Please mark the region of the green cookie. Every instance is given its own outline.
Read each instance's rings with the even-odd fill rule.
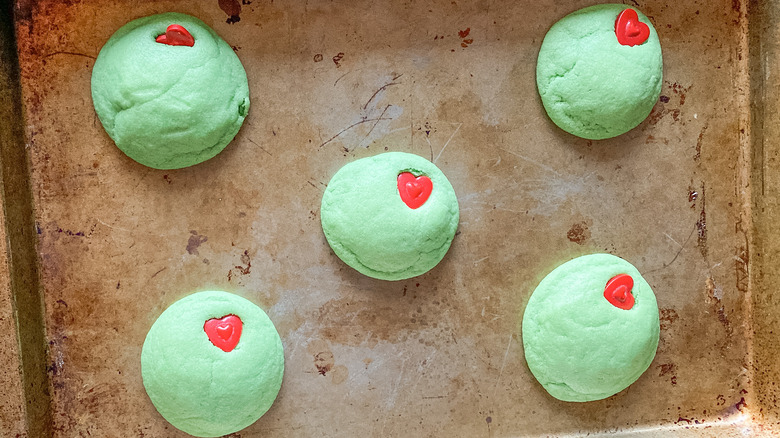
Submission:
[[[335,254],[348,265],[365,275],[382,280],[401,280],[421,275],[436,266],[448,251],[458,225],[459,213],[457,197],[449,181],[437,167],[426,159],[408,153],[390,152],[358,160],[344,166],[333,176],[323,196],[321,207],[321,220],[324,233]],[[430,197],[414,209],[403,200],[401,190],[411,203],[420,202],[425,195]],[[399,184],[399,175],[411,172],[409,184]],[[423,188],[426,177],[433,185],[429,192]]]
[[[248,83],[244,68],[230,46],[203,22],[191,16],[177,13],[166,13],[137,19],[121,27],[106,43],[99,53],[92,72],[92,98],[96,112],[106,131],[124,153],[141,164],[158,169],[175,169],[197,164],[213,157],[225,148],[238,132],[249,109]],[[158,36],[165,33],[170,24],[182,25],[194,38],[194,46],[176,46],[155,42]]]
[[[568,15],[553,25],[545,36],[539,52],[537,63],[537,85],[545,110],[554,123],[567,132],[583,138],[596,140],[614,137],[633,129],[647,117],[658,99],[662,84],[662,53],[657,33],[647,17],[637,11],[639,21],[649,26],[649,37],[645,42],[634,46],[620,45],[616,35],[616,18],[624,9],[634,9],[620,4],[602,4],[582,9]]]
[[[176,302],[163,312],[150,329],[143,346],[141,358],[143,382],[149,397],[161,415],[176,428],[198,437],[215,437],[239,431],[255,422],[271,407],[280,389],[284,365],[283,347],[275,327],[263,310],[244,298],[222,291],[209,291],[192,294]],[[240,324],[225,324],[220,321],[206,322],[212,319],[220,319],[230,315],[240,318]]]
[[[553,397],[565,401],[582,402],[602,399],[617,393],[632,384],[649,366],[655,355],[659,339],[659,313],[654,293],[635,267],[624,260],[608,254],[595,254],[577,258],[559,266],[544,278],[530,297],[522,320],[522,336],[527,364],[534,376]],[[605,288],[609,280],[621,274],[628,274],[633,280],[633,305],[627,311],[613,304],[605,296]],[[627,306],[631,304],[629,296],[626,301],[615,303]]]

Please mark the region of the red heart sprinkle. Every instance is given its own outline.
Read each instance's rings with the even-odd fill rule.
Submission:
[[[648,25],[639,21],[638,15],[636,11],[630,8],[622,11],[618,16],[615,23],[615,31],[618,41],[621,45],[632,46],[639,45],[645,42],[649,38],[650,30]]]
[[[635,298],[631,292],[634,285],[633,278],[626,274],[619,274],[608,281],[605,287],[604,293],[604,297],[614,306],[624,310],[628,310],[632,308],[635,303]]]
[[[423,205],[427,200],[432,192],[433,186],[431,179],[423,175],[416,177],[411,172],[403,172],[398,175],[397,181],[398,191],[403,202],[411,209],[416,209]]]
[[[228,315],[219,319],[213,318],[206,321],[204,325],[204,330],[212,344],[226,352],[232,351],[238,343],[241,335],[243,324],[240,318],[234,315]]]
[[[182,26],[177,24],[170,24],[167,28],[165,33],[160,35],[156,38],[156,42],[173,46],[187,46],[192,47],[194,44],[194,39],[190,33]]]

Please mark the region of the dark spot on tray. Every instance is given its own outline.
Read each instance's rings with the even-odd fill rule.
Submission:
[[[707,125],[705,125],[700,132],[698,136],[696,146],[695,148],[694,161],[699,162],[700,160],[704,133],[705,133],[707,129]]]
[[[199,255],[198,249],[200,245],[208,240],[207,236],[203,235],[199,235],[196,230],[191,230],[186,249],[187,252],[192,255]]]
[[[229,25],[240,21],[241,4],[236,0],[218,0],[219,7],[229,16],[226,21]]]
[[[727,334],[730,335],[732,331],[727,315],[723,306],[720,306],[716,311],[718,319],[718,320],[724,327],[727,331]]]
[[[590,238],[591,234],[589,228],[585,222],[580,222],[572,225],[572,226],[567,233],[567,238],[572,242],[582,245]]]
[[[660,328],[661,330],[665,330],[669,328],[679,317],[677,313],[674,309],[668,308],[663,308],[659,310]]]
[[[705,188],[703,182],[699,191],[700,203],[700,210],[699,219],[696,223],[696,227],[698,235],[697,238],[697,244],[703,257],[707,257],[707,238],[706,215],[706,207]]]
[[[668,103],[670,99],[669,98],[668,96],[662,95],[661,94],[660,99],[659,97],[660,101],[664,103]]]
[[[465,38],[469,35],[470,31],[470,28],[466,28],[466,29],[462,31],[458,31],[458,36],[461,38]]]
[[[673,363],[664,363],[666,364],[661,364],[658,366],[659,370],[659,377],[669,374],[675,371],[677,366]]]
[[[318,373],[324,376],[332,369],[335,364],[334,356],[332,352],[328,350],[324,351],[320,351],[314,355],[314,363]]]
[[[248,250],[245,250],[241,256],[241,262],[247,266],[236,265],[234,268],[236,270],[242,275],[246,275],[250,274],[251,264],[251,259],[248,253]]]
[[[487,416],[485,420],[487,424],[493,423],[492,422],[492,417],[488,416]]]
[[[337,67],[338,68],[341,66],[340,61],[344,58],[345,54],[343,52],[339,52],[339,53],[332,57],[332,59],[334,63]]]
[[[313,59],[315,63],[316,62],[321,62],[323,59],[323,55],[320,53],[316,54],[315,54]]]
[[[746,246],[739,246],[735,259],[736,283],[736,287],[738,291],[743,293],[747,292],[749,277],[749,254]]]

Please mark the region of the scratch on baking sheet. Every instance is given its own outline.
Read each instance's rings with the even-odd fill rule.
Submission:
[[[429,159],[433,162],[434,161],[432,144],[426,135],[425,139],[429,146],[430,154],[431,158]]]
[[[380,117],[376,118],[364,118],[359,121],[352,124],[343,129],[324,142],[318,146],[318,149],[323,147],[340,136],[344,133],[353,128],[364,123],[374,122],[375,121],[388,120],[392,120],[391,116],[386,118]]]
[[[406,363],[408,359],[404,358],[402,362],[400,371],[398,376],[395,382],[392,386],[390,394],[389,393],[385,404],[387,409],[391,409],[394,407],[401,381],[404,374],[405,370]],[[384,432],[389,416],[385,414],[380,432],[378,436],[387,436]]]
[[[156,276],[160,273],[167,269],[167,267],[163,267],[163,268],[154,273],[150,278],[154,278]]]
[[[682,248],[682,245],[670,236],[668,233],[664,232],[664,235],[670,240],[676,244],[680,247]]]
[[[366,110],[369,104],[378,94],[386,89],[390,86],[399,84],[395,81],[400,78],[404,74],[399,74],[392,78],[391,81],[382,86],[374,92],[374,93],[370,98],[365,104],[363,107],[363,110]]]
[[[484,257],[473,262],[474,266],[475,265],[479,263],[488,259],[489,257],[490,256],[485,256],[487,257]]]
[[[347,75],[353,72],[354,71],[350,71],[345,73],[338,78],[337,79],[334,83],[334,87],[336,86],[339,81]]]
[[[560,173],[556,171],[552,168],[536,161],[532,159],[511,151],[506,149],[500,148],[500,149],[525,161],[535,165],[543,169],[556,175],[560,176]]]
[[[68,55],[84,57],[89,58],[95,60],[96,58],[97,57],[87,54],[74,52],[66,51],[58,51],[43,56],[42,58],[48,58],[57,55]]]
[[[673,264],[679,256],[694,234],[696,227],[694,226],[688,236],[672,259],[672,260],[667,263],[664,263],[662,267],[654,269],[647,271],[649,275],[649,273],[656,272],[661,270],[667,268]]]
[[[259,148],[264,152],[270,156],[272,156],[273,155],[259,144],[252,140],[251,138],[247,137],[246,137],[248,141],[255,145]]]
[[[454,132],[452,134],[442,148],[439,153],[436,157],[432,162],[435,164],[436,162],[442,154],[447,147],[450,142],[458,132],[461,127],[463,123],[458,123],[458,125]]]
[[[138,188],[144,179],[149,175],[152,170],[151,168],[148,168],[141,176],[136,184],[133,189],[133,191]]]
[[[425,360],[418,365],[417,374],[417,378],[412,386],[411,390],[407,392],[411,394],[415,394],[417,389],[418,385],[424,374],[423,372],[425,368],[430,366],[433,360],[437,356],[437,352],[435,349],[430,356],[427,356]]]
[[[99,218],[95,218],[98,222],[110,228],[119,230],[127,232],[132,232],[131,230],[124,228],[116,226],[113,226],[106,223],[100,219]]]
[[[394,407],[402,379],[405,373],[406,364],[409,358],[404,358],[401,365],[399,373],[388,397],[386,405],[390,408]],[[380,434],[380,436],[384,436],[384,434]],[[384,425],[383,428],[384,431]]]
[[[382,118],[384,117],[387,111],[387,110],[392,106],[388,104],[383,110],[382,112],[371,127],[367,134],[364,136],[364,140],[368,138],[369,136],[373,131],[379,122],[379,121],[383,120]]]
[[[511,334],[510,333],[509,338],[499,373],[495,383],[493,393],[495,393],[497,389],[506,364],[508,355],[513,339],[513,335]]]

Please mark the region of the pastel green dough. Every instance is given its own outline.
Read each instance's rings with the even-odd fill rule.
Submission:
[[[614,137],[633,129],[648,116],[659,97],[662,84],[662,54],[658,36],[650,20],[635,8],[641,22],[649,25],[650,33],[648,40],[639,45],[629,46],[619,44],[615,32],[615,22],[619,13],[629,7],[621,4],[602,4],[581,9],[566,16],[552,26],[545,36],[538,55],[536,76],[538,90],[545,109],[551,120],[562,129],[579,137],[596,140]]]
[[[459,216],[458,201],[452,186],[443,173],[431,162],[416,155],[399,152],[390,152],[358,160],[343,166],[331,179],[323,196],[321,206],[321,222],[326,239],[337,256],[348,265],[365,275],[382,280],[402,280],[420,275],[435,267],[447,253],[457,228]],[[416,209],[411,209],[401,199],[397,184],[398,174],[409,171],[416,177],[424,175],[430,178],[433,184],[431,195],[423,205]]]
[[[559,266],[544,278],[530,297],[522,319],[522,336],[527,364],[532,373],[549,394],[562,401],[581,402],[597,400],[611,396],[628,387],[648,368],[655,355],[659,339],[659,313],[654,293],[635,267],[621,258],[607,254],[595,254],[577,258]],[[619,274],[628,274],[633,278],[635,303],[631,309],[624,310],[614,306],[604,297],[605,286],[610,279]]]
[[[190,295],[174,303],[161,314],[148,333],[142,349],[141,360],[143,383],[150,399],[161,415],[176,428],[198,437],[215,437],[239,431],[255,422],[270,408],[280,390],[284,365],[283,347],[275,327],[263,310],[244,298],[223,291],[207,291]],[[220,318],[231,314],[239,317],[244,325],[237,347],[226,353],[211,343],[204,329],[205,322],[212,318]]]
[[[249,109],[249,92],[245,70],[232,48],[204,23],[195,17],[178,13],[166,13],[133,20],[117,30],[102,48],[94,64],[91,83],[94,107],[105,130],[123,152],[139,163],[156,169],[174,169],[195,165],[213,157],[225,148],[238,132]],[[189,31],[195,41],[194,46],[173,46],[155,42],[156,37],[164,33],[170,24],[179,24]]]

